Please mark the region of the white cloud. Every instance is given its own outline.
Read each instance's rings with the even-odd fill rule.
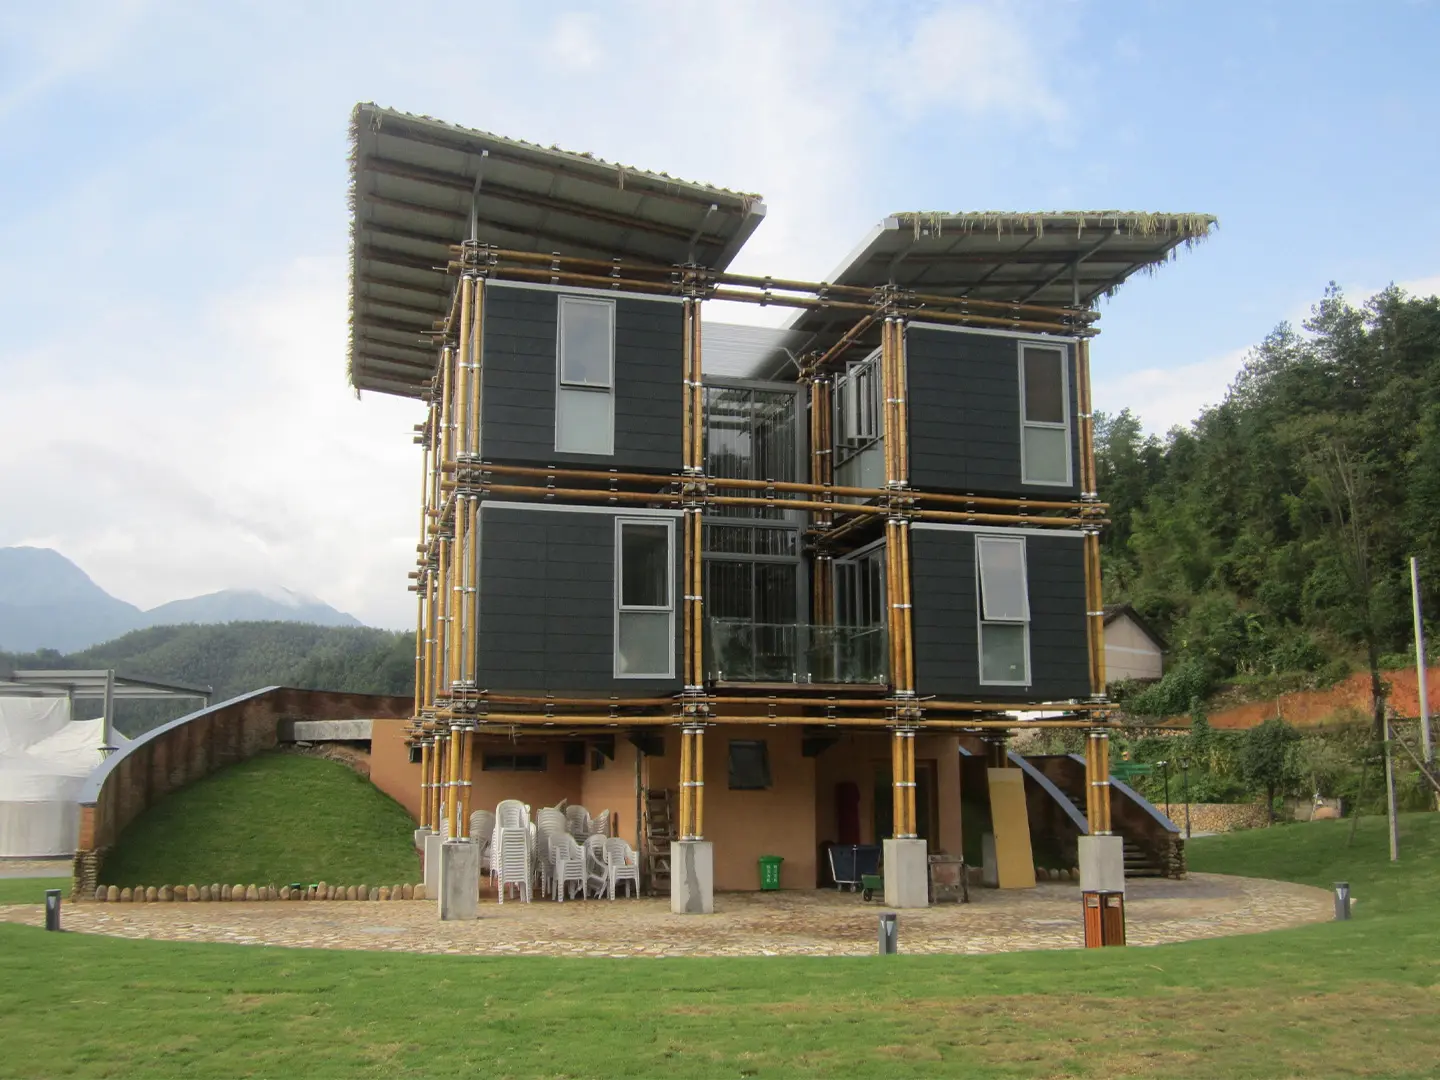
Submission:
[[[1248,346],[1195,363],[1165,368],[1153,367],[1112,374],[1099,365],[1094,373],[1094,395],[1097,409],[1114,414],[1127,407],[1139,418],[1146,432],[1162,434],[1175,426],[1186,426],[1198,417],[1204,408],[1219,404],[1239,371],[1249,350]]]
[[[0,247],[0,306],[21,331],[1,341],[0,542],[55,546],[118,596],[144,606],[225,587],[293,587],[381,625],[410,626],[414,610],[404,575],[413,567],[420,461],[409,435],[420,406],[375,394],[357,402],[343,381],[346,320],[343,124],[355,100],[373,100],[463,124],[764,194],[769,212],[737,268],[821,277],[896,200],[874,192],[879,139],[958,130],[946,120],[996,115],[1016,126],[1053,120],[1061,99],[1041,61],[1042,45],[1001,6],[940,2],[921,16],[877,17],[871,5],[802,0],[781,5],[741,0],[713,9],[639,0],[593,13],[481,4],[466,30],[472,42],[485,41],[484,63],[436,64],[434,42],[454,29],[438,12],[376,23],[355,11],[330,19],[305,8],[259,5],[240,16],[200,5],[133,33],[140,6],[107,23],[85,10],[27,28],[28,40],[51,42],[15,80],[0,85],[0,124],[22,103],[64,107],[57,90],[106,101],[121,126],[103,152],[53,170],[53,181],[12,211]],[[107,260],[87,278],[73,275],[75,250]],[[788,311],[744,307],[738,318],[774,322]],[[136,92],[140,111],[107,99],[113,86]],[[964,41],[963,63],[940,46]],[[64,53],[72,23],[81,48]],[[194,241],[212,245],[196,259]]]

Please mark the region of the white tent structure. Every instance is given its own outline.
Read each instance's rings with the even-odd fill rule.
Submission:
[[[85,777],[104,760],[105,726],[103,718],[80,721],[70,720],[70,700],[65,697],[0,697],[0,857],[53,857],[73,854],[77,836],[79,812],[77,798]],[[123,746],[129,739],[112,732],[113,745]]]
[[[204,698],[207,702],[211,689],[129,678],[110,671],[16,671],[0,684],[0,859],[66,857],[74,853],[78,836],[79,814],[78,798],[86,779],[111,753],[123,750],[130,740],[112,728],[109,715],[117,699]],[[83,699],[102,701],[107,715],[88,720],[72,720],[72,702]]]

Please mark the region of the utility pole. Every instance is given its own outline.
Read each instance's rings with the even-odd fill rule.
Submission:
[[[1417,684],[1421,742],[1421,756],[1427,768],[1434,765],[1434,755],[1431,734],[1428,696],[1426,647],[1422,614],[1418,559],[1412,556],[1410,560],[1414,630],[1416,650]]]

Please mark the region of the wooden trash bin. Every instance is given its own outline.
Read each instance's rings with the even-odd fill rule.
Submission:
[[[1082,894],[1085,948],[1125,945],[1124,893],[1116,891],[1087,891]]]

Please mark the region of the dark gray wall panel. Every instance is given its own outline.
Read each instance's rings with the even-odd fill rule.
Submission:
[[[982,686],[979,681],[975,532],[922,528],[911,530],[913,611],[917,688],[920,693],[993,701],[1060,700],[1090,696],[1083,546],[1079,538],[1025,534],[1030,610],[1031,687],[1027,688]]]
[[[1021,484],[1020,439],[1019,338],[911,326],[907,331],[908,393],[910,424],[911,485],[920,490],[1060,498],[1079,495],[1079,443],[1076,398],[1076,349],[1067,345],[1071,429],[1072,477],[1077,480],[1068,487]]]
[[[682,466],[682,310],[679,304],[617,294],[614,406],[615,435],[613,456],[556,453],[554,446],[558,292],[490,284],[486,286],[482,413],[482,454],[488,461],[538,464],[567,463],[592,466],[672,471]]]
[[[479,686],[497,691],[616,693],[630,697],[679,691],[681,679],[661,680],[617,679],[613,678],[615,514],[513,508],[482,505],[480,516],[480,617],[477,649]],[[679,537],[674,594],[679,598]],[[677,606],[676,672],[680,671]]]

